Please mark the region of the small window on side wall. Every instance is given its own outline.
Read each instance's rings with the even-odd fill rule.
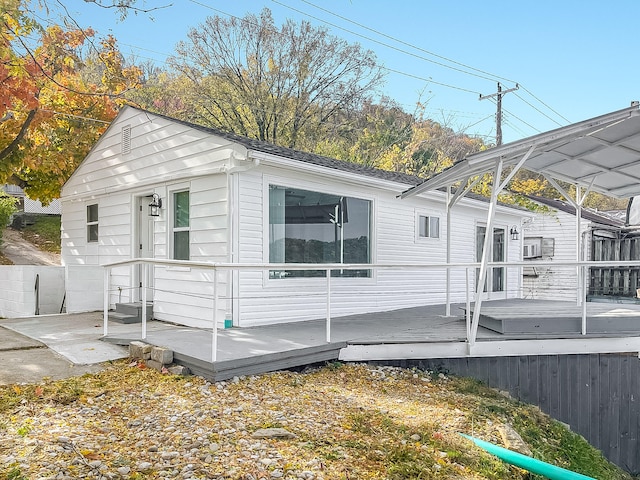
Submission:
[[[182,191],[173,193],[173,223],[172,227],[173,233],[173,259],[180,260],[190,260],[190,200],[189,191]]]
[[[428,216],[418,215],[418,238],[440,238],[440,218],[433,216]]]
[[[99,235],[98,224],[98,204],[87,205],[86,211],[87,224],[87,242],[98,242]]]

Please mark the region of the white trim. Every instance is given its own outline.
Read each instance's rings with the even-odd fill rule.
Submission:
[[[174,215],[175,203],[174,196],[176,193],[187,192],[189,193],[189,211],[191,216],[191,200],[190,183],[179,183],[167,187],[167,258],[171,259],[175,259],[174,244],[174,232],[183,231],[191,232],[191,219],[189,219],[189,226],[174,228]],[[191,259],[191,233],[189,233],[189,256]]]
[[[339,360],[354,362],[376,360],[446,358],[487,357],[544,355],[560,355],[606,353],[624,353],[640,351],[640,336],[620,337],[559,338],[538,340],[534,339],[512,340],[478,341],[472,346],[463,341],[453,342],[419,342],[372,344],[361,345],[351,344],[341,350],[339,354]]]
[[[370,202],[370,223],[369,227],[370,243],[370,264],[375,264],[377,260],[376,253],[376,240],[377,196],[369,194],[361,195],[339,185],[333,185],[300,180],[293,181],[290,177],[282,177],[274,175],[262,175],[262,200],[263,262],[269,264],[269,189],[270,185],[302,189],[332,195],[339,195],[364,200]],[[301,287],[306,286],[316,286],[319,282],[326,283],[326,277],[293,278],[271,279],[267,269],[263,273],[263,287],[284,286],[294,284]],[[339,287],[344,281],[346,285],[369,285],[377,281],[377,270],[371,270],[371,277],[338,277],[332,278],[332,283]]]

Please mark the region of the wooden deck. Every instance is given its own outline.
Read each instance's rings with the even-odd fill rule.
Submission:
[[[604,327],[599,331],[589,329],[586,336],[580,334],[580,322],[573,331],[569,326],[575,326],[575,312],[582,310],[569,302],[550,302],[534,300],[506,300],[483,303],[483,315],[488,322],[502,322],[504,333],[480,326],[474,352],[466,341],[465,313],[461,305],[452,306],[453,317],[444,317],[444,305],[417,307],[385,312],[336,318],[331,321],[331,342],[325,342],[325,321],[318,320],[254,327],[219,330],[217,361],[212,363],[212,331],[172,325],[160,322],[151,322],[145,342],[173,349],[176,360],[197,374],[214,381],[334,360],[356,361],[421,358],[444,358],[549,353],[604,353],[640,351],[640,306],[630,305],[588,304],[589,322],[600,321]],[[123,345],[140,338],[139,325],[131,334],[108,336],[106,341]],[[568,323],[558,322],[561,312],[566,312]],[[529,325],[528,329],[513,327],[519,323]],[[617,326],[625,326],[622,330],[613,329]],[[563,328],[551,328],[561,324]]]

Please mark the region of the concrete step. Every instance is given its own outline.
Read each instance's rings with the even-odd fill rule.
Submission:
[[[138,315],[131,315],[124,313],[119,312],[109,312],[108,316],[109,320],[115,322],[124,324],[141,323],[141,317]]]
[[[134,316],[141,316],[142,308],[141,302],[132,302],[128,303],[116,303],[115,311],[124,314]],[[152,302],[147,302],[147,319],[151,319],[153,312],[153,306]]]

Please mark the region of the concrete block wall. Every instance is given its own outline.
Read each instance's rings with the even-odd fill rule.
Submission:
[[[103,309],[104,287],[104,270],[102,267],[93,265],[67,265],[64,281],[67,287],[66,310],[69,313],[75,313],[91,311],[99,311]]]
[[[39,314],[54,314],[59,313],[62,306],[65,293],[65,268],[60,266],[28,266],[14,265],[12,266],[0,266],[0,317],[11,318],[35,316],[36,310],[36,296],[35,287],[36,277],[39,276]]]

